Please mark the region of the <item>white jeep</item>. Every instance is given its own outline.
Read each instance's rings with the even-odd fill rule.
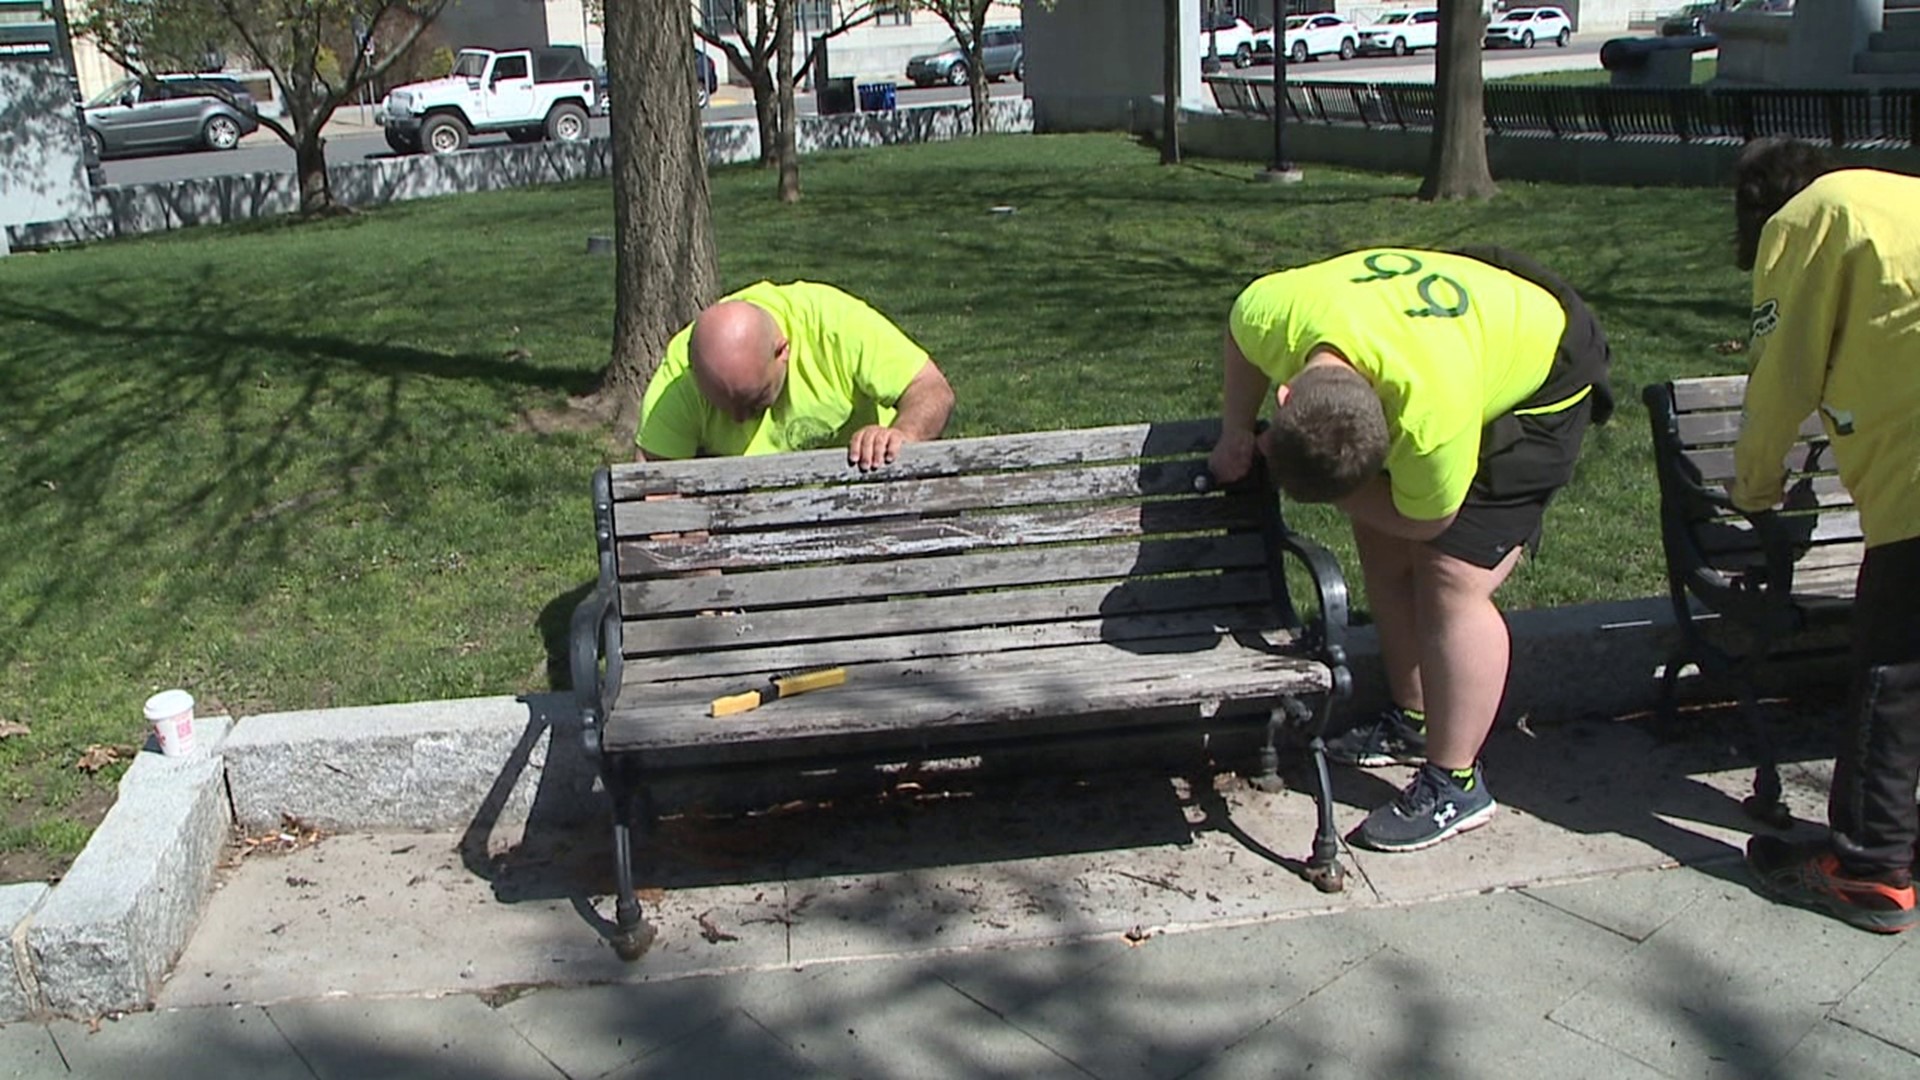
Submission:
[[[382,111],[386,141],[398,153],[451,153],[465,148],[472,134],[505,133],[515,142],[534,142],[546,139],[576,143],[589,137],[588,116],[596,97],[595,74],[578,45],[503,51],[463,49],[448,77],[401,86],[388,93]]]

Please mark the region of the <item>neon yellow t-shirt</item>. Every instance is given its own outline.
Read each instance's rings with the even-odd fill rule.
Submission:
[[[830,285],[798,281],[781,286],[762,280],[725,298],[750,302],[771,314],[789,344],[786,379],[777,403],[763,415],[741,424],[710,404],[699,391],[688,366],[691,325],[674,336],[644,396],[636,442],[648,456],[670,459],[768,454],[848,445],[854,432],[869,425],[892,423],[898,399],[929,359],[925,351],[870,305]]]
[[[1369,249],[1259,278],[1242,292],[1231,311],[1229,331],[1245,358],[1277,384],[1292,378],[1319,345],[1335,349],[1377,388],[1392,435],[1386,466],[1396,508],[1410,519],[1436,521],[1461,508],[1477,470],[1482,427],[1522,402],[1545,382],[1566,323],[1565,311],[1550,291],[1521,277],[1466,256],[1410,249]]]
[[[1752,369],[1744,401],[1745,420],[1735,450],[1734,503],[1750,511],[1767,509],[1782,498],[1783,458],[1804,418],[1817,410],[1830,437],[1840,477],[1856,501],[1868,547],[1920,537],[1920,218],[1920,178],[1856,168],[1829,173],[1808,186],[1770,219],[1761,233],[1753,278]]]

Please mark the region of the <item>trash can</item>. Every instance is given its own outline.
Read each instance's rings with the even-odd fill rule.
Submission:
[[[816,91],[816,112],[821,115],[829,115],[856,112],[855,80],[851,77],[836,77],[827,79]]]
[[[894,83],[861,84],[858,88],[860,110],[864,112],[888,111],[896,108],[897,90]]]

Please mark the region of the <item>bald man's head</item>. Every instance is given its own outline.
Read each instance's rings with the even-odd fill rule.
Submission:
[[[692,375],[702,395],[713,405],[741,424],[764,414],[777,401],[784,386],[788,344],[775,320],[766,310],[746,301],[723,301],[706,308],[694,322],[689,341],[689,362]]]

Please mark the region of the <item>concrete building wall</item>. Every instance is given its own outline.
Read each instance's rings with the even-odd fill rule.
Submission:
[[[1136,111],[1152,109],[1153,99],[1162,92],[1164,21],[1161,0],[1027,0],[1023,8],[1027,57],[1027,94],[1033,101],[1036,130],[1053,131],[1131,128]],[[1201,35],[1198,0],[1183,9],[1180,30],[1182,69],[1180,100],[1184,107],[1202,108],[1211,100],[1201,81],[1200,61],[1206,50],[1205,36]]]

